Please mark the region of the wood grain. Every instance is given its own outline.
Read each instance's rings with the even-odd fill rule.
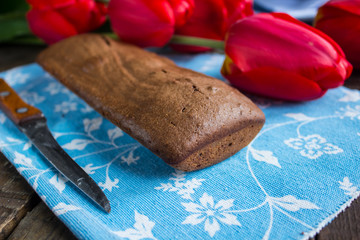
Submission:
[[[22,177],[18,174],[16,170],[6,158],[0,153],[0,220],[0,239],[5,239],[13,230],[19,222],[26,214],[36,203],[40,201],[36,196],[32,189]]]
[[[337,218],[321,231],[316,238],[316,240],[328,240],[347,239],[351,239],[353,240],[360,239],[360,200],[358,197],[351,205],[348,209],[337,216]]]
[[[4,71],[8,69],[22,65],[31,63],[35,61],[35,58],[39,52],[45,48],[45,46],[31,46],[11,45],[5,44],[1,45],[0,43],[0,71]]]
[[[360,89],[360,69],[358,70],[354,70],[354,71],[349,79],[345,81],[344,87],[345,86],[349,88],[356,89]]]
[[[37,240],[39,236],[34,235],[34,231],[33,226],[38,226],[39,223],[43,224],[42,226],[46,231],[41,234],[51,237],[47,239],[62,239],[63,231],[68,231],[64,225],[59,220],[55,221],[56,216],[42,203],[37,206],[37,210],[30,213],[32,216],[21,220],[24,216],[24,210],[17,210],[17,217],[12,217],[12,224],[8,219],[3,217],[10,214],[0,209],[0,239],[6,238],[12,230],[11,238],[14,239],[21,233],[26,234],[26,238],[19,238],[25,240]],[[318,234],[312,239],[319,240],[331,239],[354,240],[360,239],[360,199],[356,199],[348,209],[338,215],[338,217],[327,226]],[[36,56],[44,47],[22,46],[0,45],[0,71],[21,65],[33,62]],[[0,190],[6,185],[8,189],[25,188],[27,195],[20,195],[20,198],[30,199],[35,198],[35,203],[39,200],[35,197],[33,192],[27,184],[11,165],[11,164],[0,155]],[[360,71],[355,71],[350,79],[345,82],[345,86],[356,89],[360,89]],[[74,235],[65,239],[75,239]],[[31,204],[29,204],[27,209],[31,208]],[[11,173],[7,173],[9,168]],[[32,217],[37,216],[37,218]]]
[[[76,239],[74,235],[65,226],[48,208],[44,203],[40,203],[30,212],[24,218],[9,237],[8,240],[50,240],[54,239],[59,240],[71,240]]]

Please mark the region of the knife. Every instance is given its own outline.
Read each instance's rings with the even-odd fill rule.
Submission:
[[[111,209],[110,204],[105,195],[96,183],[61,147],[55,140],[47,126],[46,119],[40,110],[24,102],[10,86],[4,80],[0,78],[0,108],[25,135],[31,140],[33,144],[52,165],[66,178],[71,182],[91,199],[104,210],[109,213]]]

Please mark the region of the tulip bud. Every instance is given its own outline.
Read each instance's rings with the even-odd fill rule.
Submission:
[[[170,3],[174,12],[175,22],[175,27],[179,27],[185,24],[189,19],[192,16],[194,7],[194,0],[169,0]]]
[[[295,19],[286,14],[273,13],[271,14],[260,14],[245,18],[232,25],[226,37],[225,46],[226,59],[221,70],[224,77],[228,79],[233,85],[244,91],[279,99],[298,101],[311,100],[321,97],[330,88],[334,88],[343,84],[344,80],[350,76],[352,69],[351,64],[347,61],[341,48],[330,38],[318,30]]]
[[[360,68],[360,46],[359,42],[360,36],[360,0],[331,0],[321,7],[319,8],[318,13],[316,17],[314,22],[314,26],[322,31],[328,35],[338,43],[343,49],[348,60],[353,64],[354,68]]]
[[[114,32],[118,35],[121,40],[135,44],[141,47],[148,47],[152,46],[159,47],[164,46],[171,38],[175,30],[175,26],[179,26],[185,23],[187,19],[191,16],[194,7],[193,0],[158,0],[154,1],[144,0],[111,0],[108,7],[109,11],[109,15]]]
[[[178,35],[220,40],[224,40],[227,31],[234,22],[245,17],[253,14],[253,0],[195,0],[195,8],[192,16],[185,25],[181,27],[177,27],[175,33]],[[198,47],[175,44],[171,45],[176,51],[191,52],[201,52],[211,50],[210,48]]]
[[[52,44],[63,39],[77,34],[91,31],[101,26],[105,22],[107,10],[104,4],[96,2],[93,0],[49,0],[50,1],[42,0],[26,0],[32,7],[27,16],[28,23],[30,28],[35,35],[42,39],[48,44]]]

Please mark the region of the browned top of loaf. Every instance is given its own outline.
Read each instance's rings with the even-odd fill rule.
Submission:
[[[87,34],[70,38],[48,48],[39,55],[38,62],[48,71],[91,105],[103,115],[169,163],[180,162],[192,153],[210,143],[241,129],[253,121],[263,121],[264,117],[262,112],[246,97],[237,90],[216,79],[175,65],[171,60],[131,45],[115,41],[99,35]]]

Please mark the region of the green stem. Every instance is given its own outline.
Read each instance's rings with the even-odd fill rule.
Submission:
[[[215,49],[224,50],[224,41],[215,40],[203,38],[193,37],[178,35],[174,35],[170,41],[171,43],[178,44],[189,45],[202,47],[206,47]]]
[[[94,0],[97,2],[105,3],[106,4],[110,2],[110,0]]]
[[[107,32],[100,32],[101,35],[104,35],[110,38],[117,40],[118,38],[118,37],[115,33]]]

